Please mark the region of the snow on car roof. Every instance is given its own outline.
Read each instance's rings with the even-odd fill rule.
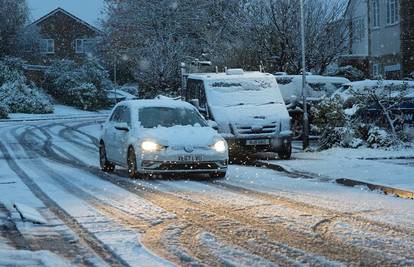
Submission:
[[[408,85],[409,88],[414,87],[414,81],[398,80],[381,80],[383,81],[375,80],[362,80],[364,81],[359,81],[347,83],[344,85],[349,86],[351,86],[357,90],[358,89],[362,89],[366,87],[370,87],[377,86],[381,81],[382,85],[393,85],[404,84],[404,83]]]
[[[179,108],[187,108],[194,109],[196,108],[192,105],[186,102],[179,100],[167,100],[163,99],[163,100],[146,99],[143,99],[139,100],[133,100],[123,101],[117,104],[120,105],[124,105],[128,106],[133,109],[138,109],[148,107],[160,107]]]

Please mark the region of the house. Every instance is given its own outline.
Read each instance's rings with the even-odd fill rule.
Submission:
[[[349,39],[348,50],[346,54],[341,57],[340,65],[352,65],[362,70],[366,70],[366,77],[375,78],[380,76],[386,79],[400,79],[406,76],[413,71],[413,23],[414,1],[410,0],[350,0],[345,15],[348,26]]]
[[[79,62],[89,54],[93,55],[97,37],[101,33],[98,29],[61,8],[58,8],[35,21],[26,27],[28,32],[36,32],[38,37],[34,46],[33,43],[26,45],[23,58],[24,57],[30,65],[36,65],[47,66],[52,60],[59,59],[70,59]]]

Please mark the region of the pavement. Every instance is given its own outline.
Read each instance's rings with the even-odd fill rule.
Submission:
[[[335,149],[319,152],[312,152],[304,153],[302,149],[302,142],[295,141],[293,144],[293,151],[292,160],[287,161],[279,160],[262,160],[258,162],[258,165],[280,171],[283,171],[289,174],[309,178],[314,178],[326,181],[334,181],[345,186],[360,187],[364,187],[374,191],[379,191],[388,195],[394,195],[403,198],[414,199],[414,148],[408,148],[397,150],[365,149]],[[311,146],[316,146],[316,142],[312,141]]]

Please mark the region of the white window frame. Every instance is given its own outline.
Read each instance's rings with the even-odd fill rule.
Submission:
[[[387,0],[387,25],[393,25],[398,23],[399,21],[399,0]]]
[[[373,0],[373,8],[372,6],[373,12],[373,28],[377,29],[380,28],[380,0]]]
[[[75,42],[75,52],[78,54],[84,54],[92,52],[90,51],[86,51],[85,47],[85,43],[89,42],[93,42],[94,39],[76,39]]]
[[[40,49],[40,53],[45,54],[54,54],[55,52],[55,48],[54,39],[41,39]]]

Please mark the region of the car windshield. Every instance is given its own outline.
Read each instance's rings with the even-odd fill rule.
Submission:
[[[274,90],[277,88],[277,84],[274,78],[256,78],[254,79],[235,79],[234,81],[218,80],[209,83],[208,97],[213,106],[228,107],[249,105],[258,106],[283,103],[283,99],[278,90]]]
[[[177,125],[186,126],[188,125],[193,126],[198,126],[205,127],[208,125],[205,121],[200,115],[199,113],[192,109],[187,108],[167,107],[147,107],[139,109],[139,119],[142,127],[145,128],[168,127],[172,127]]]

